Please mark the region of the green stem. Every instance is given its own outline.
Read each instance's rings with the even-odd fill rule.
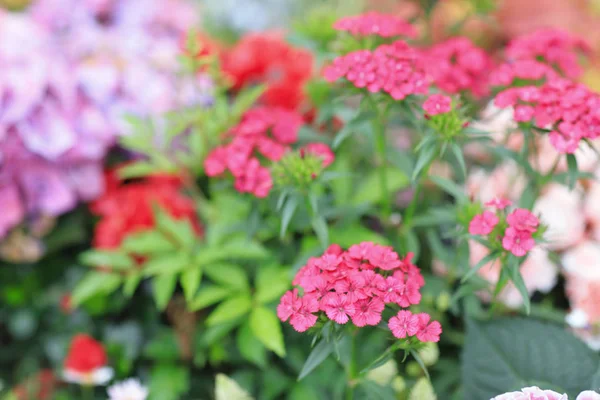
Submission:
[[[375,136],[376,152],[380,185],[383,207],[383,213],[384,225],[387,225],[392,211],[392,202],[387,173],[387,155],[385,127],[385,112],[381,113],[377,107],[377,117],[372,121],[372,125]]]
[[[353,400],[354,396],[354,392],[355,380],[357,376],[356,348],[356,332],[352,332],[351,336],[350,353],[350,359],[348,369],[348,384],[345,397],[346,400]]]
[[[429,173],[433,160],[430,160],[427,164],[423,169],[418,179],[415,189],[413,197],[406,210],[403,220],[403,224],[407,229],[411,228],[412,221],[416,212],[417,207],[421,193],[422,192],[425,180],[428,178]]]
[[[93,387],[92,385],[82,384],[84,385],[80,385],[82,397],[83,400],[93,400],[94,398],[94,392]]]

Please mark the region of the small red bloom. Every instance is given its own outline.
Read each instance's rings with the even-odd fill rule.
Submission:
[[[507,217],[507,221],[508,225],[518,230],[522,231],[526,231],[532,233],[536,231],[539,224],[539,219],[530,211],[526,209],[521,208],[517,208],[511,213]]]
[[[362,15],[340,18],[334,25],[334,29],[340,31],[344,31],[356,36],[368,36],[372,35],[386,38],[393,37],[402,36],[410,38],[417,38],[417,31],[413,26],[400,18],[395,16],[376,12],[370,12]]]
[[[483,213],[475,216],[471,221],[469,225],[469,233],[473,235],[486,235],[492,232],[492,231],[499,221],[499,219],[497,215],[490,211],[484,211]]]
[[[356,309],[354,303],[350,302],[347,296],[342,294],[334,294],[325,300],[323,309],[326,313],[327,317],[339,324],[344,324],[348,322],[350,317],[356,312]]]
[[[235,90],[252,84],[263,83],[267,86],[266,90],[261,101],[267,106],[282,107],[293,110],[298,108],[304,99],[303,87],[312,74],[313,57],[310,52],[290,46],[279,35],[271,33],[258,33],[244,36],[224,57],[223,69],[226,74],[233,78]]]
[[[396,316],[392,317],[389,321],[388,326],[392,332],[395,337],[401,339],[412,336],[416,335],[420,328],[420,321],[418,316],[407,310],[400,310]]]
[[[81,373],[90,373],[99,368],[106,366],[108,360],[103,345],[91,337],[84,334],[78,334],[73,339],[68,353],[64,363],[64,368]]]
[[[451,111],[451,98],[447,96],[438,94],[434,94],[427,98],[427,99],[423,104],[423,108],[429,116],[435,116],[435,115],[447,113]]]
[[[437,321],[429,322],[431,318],[428,314],[422,313],[416,315],[419,320],[419,329],[416,335],[419,340],[423,342],[439,342],[440,336],[442,332],[441,324]]]

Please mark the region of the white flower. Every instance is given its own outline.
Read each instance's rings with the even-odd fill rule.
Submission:
[[[82,385],[95,385],[99,386],[107,384],[112,378],[114,374],[113,369],[109,367],[101,367],[87,373],[81,372],[71,369],[65,369],[63,372],[63,378],[66,382],[79,384]]]
[[[586,328],[589,324],[589,319],[587,315],[584,310],[580,309],[573,309],[566,317],[566,321],[568,325],[574,328]]]
[[[141,384],[139,380],[131,378],[121,382],[116,383],[108,388],[107,392],[109,396],[109,400],[145,400],[149,393],[147,388]]]

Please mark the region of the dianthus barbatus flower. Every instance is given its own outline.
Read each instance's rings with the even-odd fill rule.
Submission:
[[[356,36],[368,36],[372,35],[387,38],[401,36],[409,38],[413,38],[417,37],[417,31],[414,26],[399,17],[392,15],[378,13],[373,11],[360,15],[340,18],[334,25],[334,29],[340,31],[344,31]]]
[[[365,88],[372,93],[383,92],[387,93],[396,100],[401,100],[412,94],[424,94],[428,92],[429,80],[425,71],[425,63],[421,53],[403,41],[397,41],[391,44],[379,46],[374,51],[366,50],[355,51],[335,58],[331,64],[324,69],[324,78],[331,83],[344,78],[357,88]]]

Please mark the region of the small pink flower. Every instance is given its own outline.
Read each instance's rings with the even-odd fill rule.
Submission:
[[[484,211],[483,213],[475,216],[471,221],[469,225],[469,233],[473,235],[486,235],[492,232],[494,228],[498,223],[499,219],[497,215],[490,211]]]
[[[380,283],[380,295],[385,303],[396,303],[400,298],[399,294],[404,291],[405,286],[403,280],[398,279],[392,276],[390,276]]]
[[[502,244],[504,249],[511,252],[514,256],[520,257],[525,256],[535,245],[535,240],[531,237],[531,232],[524,230],[518,230],[513,227],[508,227],[505,232],[505,235],[502,240]]]
[[[434,321],[430,323],[430,316],[425,313],[420,313],[416,315],[419,321],[419,329],[416,335],[418,339],[422,342],[439,342],[442,331],[441,325],[438,321]]]
[[[522,208],[518,208],[511,213],[507,216],[507,222],[509,226],[521,231],[526,231],[532,233],[536,231],[539,224],[539,220],[531,211]]]
[[[307,153],[312,154],[320,158],[321,158],[323,167],[327,167],[333,163],[335,159],[335,155],[329,146],[323,143],[310,143],[303,147],[303,148]]]
[[[303,332],[307,330],[315,324],[317,320],[317,316],[312,313],[319,311],[319,304],[316,298],[313,296],[305,295],[301,300],[301,307],[291,315],[290,323],[294,329],[298,332]]]
[[[376,267],[380,268],[384,270],[392,270],[400,267],[401,263],[397,253],[395,253],[391,247],[386,246],[374,245],[367,253],[366,257],[370,264]]]
[[[284,322],[289,319],[292,314],[296,312],[301,308],[302,304],[302,300],[298,296],[298,290],[293,288],[293,291],[289,291],[284,294],[281,298],[280,303],[277,307],[277,314],[280,320]]]
[[[376,12],[372,11],[362,15],[345,17],[338,20],[334,25],[335,30],[348,32],[353,35],[358,36],[365,36],[374,35],[387,38],[398,36],[405,36],[411,38],[417,38],[417,30],[409,23],[396,16]]]
[[[451,110],[451,98],[447,96],[439,94],[434,94],[429,97],[423,104],[423,108],[429,116],[433,116],[450,112]]]
[[[419,319],[417,315],[413,315],[410,311],[406,310],[400,310],[398,314],[390,319],[388,326],[396,338],[402,339],[408,336],[412,336],[416,335],[420,327],[420,323]]]
[[[349,302],[354,303],[359,300],[365,299],[369,297],[365,290],[365,281],[363,276],[359,273],[351,273],[344,279],[339,280],[335,283],[334,288],[337,293],[346,293]]]
[[[508,200],[509,199],[499,198],[497,197],[485,203],[486,208],[487,207],[494,207],[499,210],[502,210],[511,205],[512,205],[512,201]]]
[[[375,297],[374,298],[361,300],[355,303],[356,311],[352,317],[352,321],[355,325],[359,327],[363,327],[368,325],[373,326],[377,325],[381,320],[381,313],[385,307],[385,304],[379,298]]]
[[[326,314],[328,318],[334,321],[339,324],[343,324],[347,323],[349,319],[356,311],[355,305],[349,302],[347,296],[342,294],[332,294],[332,296],[328,297],[325,303],[322,307]]]
[[[325,254],[315,260],[315,265],[322,270],[331,271],[335,271],[342,261],[342,258],[336,255],[332,254]]]
[[[408,307],[411,305],[418,304],[421,300],[421,295],[419,291],[421,286],[415,280],[409,279],[404,285],[402,289],[398,294],[397,298],[396,303],[402,307]]]

